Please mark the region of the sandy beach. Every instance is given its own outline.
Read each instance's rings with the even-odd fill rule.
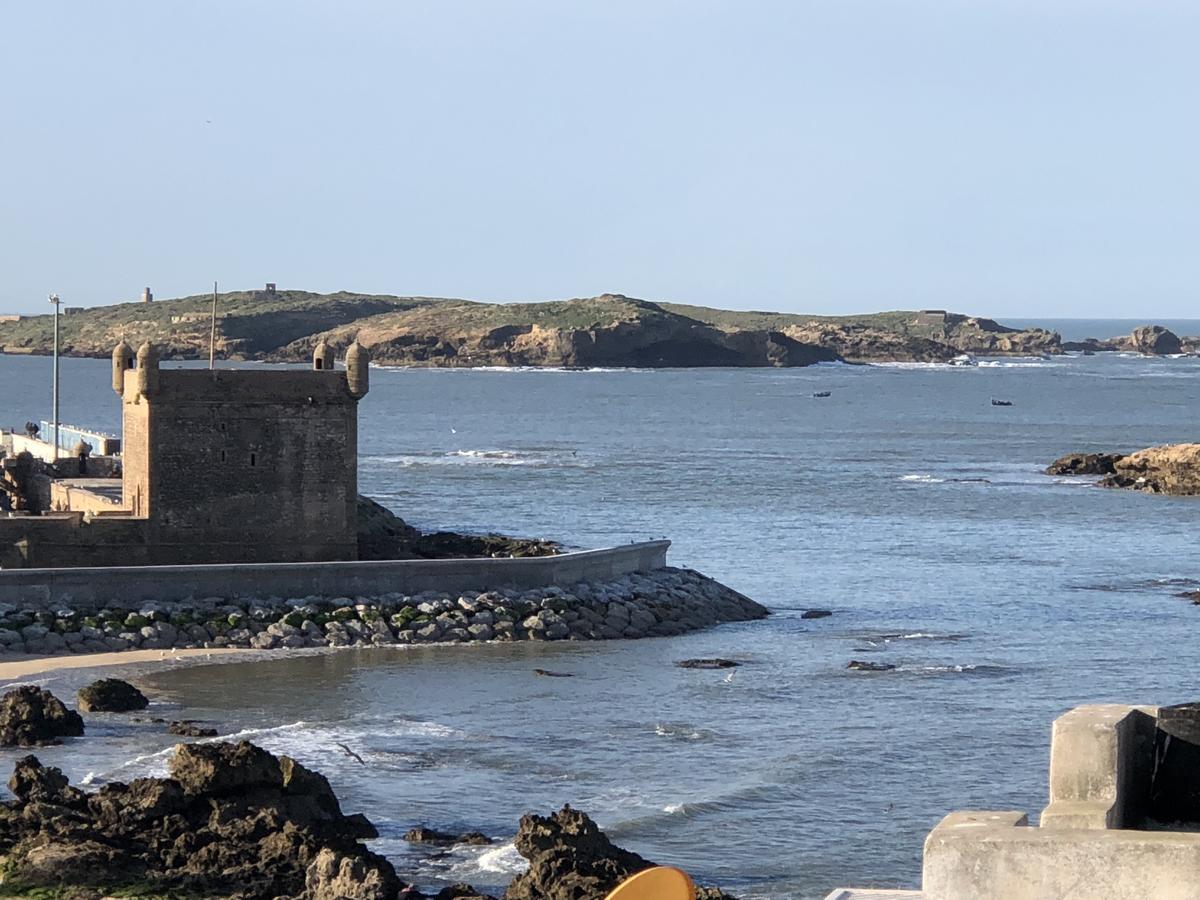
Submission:
[[[241,648],[219,648],[209,649],[198,648],[170,650],[137,650],[79,655],[46,656],[0,662],[0,682],[6,682],[52,672],[74,669],[108,667],[139,663],[165,662],[251,652]]]

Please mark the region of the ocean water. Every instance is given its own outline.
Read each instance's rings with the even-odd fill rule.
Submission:
[[[1050,721],[1076,703],[1106,701],[1161,703],[1197,699],[1195,640],[1200,609],[1173,594],[1200,585],[1194,547],[1197,501],[1116,492],[1039,472],[1066,451],[1127,449],[1195,438],[1200,398],[1200,360],[1101,356],[987,361],[979,367],[826,365],[798,370],[538,371],[373,370],[371,391],[361,406],[361,488],[419,525],[554,536],[584,547],[669,535],[674,564],[696,567],[772,607],[772,618],[675,638],[633,642],[397,648],[280,658],[252,664],[177,668],[145,677],[159,715],[205,719],[325,771],[349,811],[364,811],[382,830],[379,848],[422,885],[464,880],[496,889],[520,867],[508,841],[521,814],[571,804],[589,811],[620,844],[749,898],[819,898],[838,885],[917,886],[924,834],[948,811],[965,808],[1040,810],[1045,803]],[[171,740],[152,726],[112,718],[90,722],[88,738],[38,754],[89,783],[162,771]],[[64,363],[64,421],[115,426],[118,414],[103,360]],[[6,418],[15,424],[42,415],[48,360],[0,358]],[[487,831],[498,845],[432,856],[405,846],[399,835],[414,824]],[[745,663],[732,671],[682,670],[676,659],[720,654]],[[897,664],[891,673],[848,672],[851,658]],[[68,691],[86,676],[76,673],[38,680]],[[573,673],[574,678],[537,678],[535,666]],[[830,619],[801,620],[811,606],[834,610]],[[0,752],[0,771],[19,754]]]

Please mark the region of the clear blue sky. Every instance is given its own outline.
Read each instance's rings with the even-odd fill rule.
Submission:
[[[44,311],[50,289],[75,306],[134,299],[147,283],[160,297],[261,285],[517,300],[586,296],[605,291],[711,305],[829,313],[931,306],[997,316],[1194,316],[1200,272],[1199,3],[1164,0],[627,0],[370,1],[73,2],[7,3],[0,22],[0,312]]]

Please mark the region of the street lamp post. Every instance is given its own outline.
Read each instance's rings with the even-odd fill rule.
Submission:
[[[54,305],[53,348],[53,398],[52,402],[53,408],[53,428],[54,460],[57,461],[59,457],[59,314],[61,301],[57,294],[51,293],[49,297],[49,302]]]

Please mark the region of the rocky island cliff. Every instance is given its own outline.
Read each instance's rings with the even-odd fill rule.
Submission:
[[[216,349],[220,357],[285,362],[307,360],[319,339],[341,349],[357,338],[380,365],[443,367],[518,366],[559,367],[794,367],[829,361],[946,361],[962,354],[1039,355],[1063,352],[1058,334],[1038,329],[1016,330],[986,319],[941,312],[891,312],[858,316],[828,317],[762,312],[739,312],[641,300],[618,294],[543,303],[494,304],[462,300],[349,293],[319,294],[301,291],[251,291],[218,295]],[[76,311],[61,318],[61,347],[64,355],[107,358],[118,340],[154,342],[169,359],[206,359],[209,351],[211,294],[147,303],[127,303]],[[52,316],[40,315],[0,323],[0,350],[8,354],[49,354],[52,349]]]

